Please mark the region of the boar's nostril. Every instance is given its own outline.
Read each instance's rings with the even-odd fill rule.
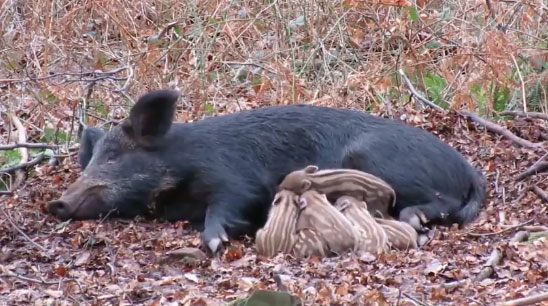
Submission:
[[[62,218],[66,216],[68,211],[67,209],[69,205],[65,202],[60,200],[55,200],[48,203],[47,208],[48,212],[58,217]]]

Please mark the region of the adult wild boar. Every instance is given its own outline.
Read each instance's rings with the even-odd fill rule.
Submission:
[[[141,96],[131,110],[128,118],[107,132],[91,127],[84,130],[79,155],[79,162],[84,170],[81,175],[63,194],[59,199],[48,203],[48,211],[60,219],[92,219],[107,215],[125,218],[144,215],[172,220],[188,220],[202,232],[202,241],[213,253],[220,249],[221,242],[243,234],[253,235],[264,224],[278,185],[289,172],[314,164],[321,169],[334,168],[353,168],[376,175],[391,185],[396,192],[397,202],[390,214],[403,221],[418,223],[419,218],[423,222],[441,224],[455,223],[463,224],[473,220],[480,210],[485,194],[484,178],[454,149],[426,131],[395,121],[352,110],[304,105],[272,106],[209,118],[190,123],[172,123],[179,93],[171,90],[157,90]]]

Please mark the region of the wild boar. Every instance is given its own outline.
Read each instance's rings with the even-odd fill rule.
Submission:
[[[405,221],[418,220],[418,215],[423,213],[427,222],[465,224],[477,216],[485,196],[485,187],[481,176],[460,153],[429,132],[403,123],[354,110],[308,105],[271,106],[221,115],[187,123],[172,123],[180,92],[169,90],[155,90],[140,97],[125,120],[106,132],[93,127],[88,128],[82,135],[79,161],[83,169],[80,177],[57,199],[48,204],[48,212],[62,220],[73,219],[91,219],[105,217],[132,218],[139,215],[170,220],[187,220],[202,232],[203,243],[214,253],[221,249],[223,241],[245,234],[253,236],[265,222],[278,185],[288,173],[314,164],[321,168],[349,168],[369,173],[382,179],[395,190],[397,199],[391,215]]]

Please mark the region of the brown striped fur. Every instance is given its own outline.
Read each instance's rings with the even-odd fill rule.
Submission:
[[[383,180],[373,175],[358,170],[350,169],[328,169],[320,170],[316,165],[309,165],[303,169],[294,171],[286,175],[286,176],[279,186],[279,190],[290,190],[300,194],[308,190],[314,189],[321,193],[326,194],[329,200],[334,202],[339,197],[345,195],[354,197],[369,204],[368,210],[374,214],[378,213],[383,216],[388,216],[388,209],[394,207],[396,202],[396,197],[395,192],[391,186]]]
[[[296,227],[297,232],[307,229],[315,230],[324,240],[327,244],[328,251],[337,254],[341,254],[349,250],[353,250],[357,241],[358,236],[358,232],[346,218],[328,201],[326,196],[314,190],[307,190],[300,196],[299,201],[301,212]]]
[[[324,257],[330,255],[330,250],[329,250],[327,241],[324,238],[319,232],[313,229],[309,228],[305,228],[297,231],[297,237],[295,245],[294,243],[293,254],[294,256],[303,258],[304,257],[315,256]]]
[[[388,237],[388,241],[390,246],[395,249],[402,250],[413,249],[418,247],[417,241],[418,237],[417,231],[410,225],[408,223],[392,219],[375,218],[376,222],[382,226],[384,230]]]
[[[272,257],[279,252],[288,253],[293,249],[297,237],[295,234],[296,223],[299,215],[298,196],[294,193],[288,190],[282,190],[276,194],[271,206],[267,220],[263,228],[259,229],[256,234],[255,241],[256,248],[258,253],[264,256]]]
[[[337,200],[334,205],[352,224],[360,233],[358,243],[356,247],[356,251],[364,251],[376,255],[384,252],[388,250],[388,237],[383,228],[371,215],[367,208],[366,202],[360,200],[350,196],[340,196]]]

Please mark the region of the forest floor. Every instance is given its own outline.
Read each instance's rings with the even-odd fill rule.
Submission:
[[[267,5],[254,1],[219,1],[168,3],[149,0],[127,2],[112,0],[91,1],[76,5],[73,1],[44,1],[2,1],[0,7],[0,144],[43,143],[55,146],[53,150],[38,148],[28,150],[0,148],[0,305],[225,305],[258,289],[277,290],[276,274],[289,291],[308,305],[498,305],[503,302],[548,292],[548,187],[546,165],[548,132],[546,86],[548,79],[548,9],[544,1],[417,1],[414,9],[408,1],[382,1],[378,4],[344,0],[344,5],[305,1],[271,2]],[[368,111],[426,129],[461,152],[486,177],[488,194],[478,219],[463,227],[433,227],[429,242],[417,250],[389,252],[376,259],[352,257],[295,259],[282,254],[270,259],[257,256],[251,238],[233,242],[219,257],[193,258],[178,256],[176,250],[199,247],[201,237],[184,222],[146,221],[142,219],[61,222],[45,212],[45,203],[58,197],[80,174],[75,155],[80,125],[109,127],[120,122],[139,95],[156,88],[176,88],[184,94],[176,118],[184,122],[262,106],[302,102]],[[43,159],[9,175],[2,170],[32,160],[43,153]],[[501,116],[503,111],[535,111],[543,117]],[[434,102],[434,109],[421,103],[413,90]],[[397,72],[401,67],[414,85],[408,86]],[[519,175],[537,164],[539,174]]]

